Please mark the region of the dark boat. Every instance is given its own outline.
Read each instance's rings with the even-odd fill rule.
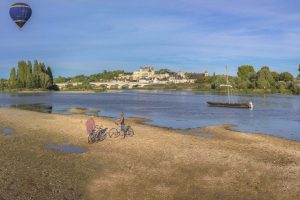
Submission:
[[[232,88],[232,87],[229,83],[228,77],[228,73],[227,66],[226,67],[226,80],[227,84],[221,84],[220,87],[226,87],[227,89],[228,98],[228,102],[207,102],[208,105],[214,107],[220,107],[235,108],[252,109],[255,107],[251,101],[248,103],[232,103],[231,101],[230,88]]]
[[[253,108],[253,104],[251,102],[247,103],[231,103],[215,102],[207,102],[208,105],[215,107],[224,107],[233,108],[237,108],[252,109]]]

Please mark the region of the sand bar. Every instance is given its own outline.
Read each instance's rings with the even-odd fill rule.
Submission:
[[[47,114],[14,109],[0,108],[0,128],[12,128],[14,133],[9,137],[0,134],[0,196],[4,199],[126,199],[300,199],[300,142],[290,141],[270,136],[254,134],[247,134],[231,131],[224,126],[208,127],[201,132],[215,135],[212,137],[200,137],[181,134],[175,130],[170,130],[141,124],[134,120],[129,121],[136,133],[134,137],[123,140],[119,138],[115,139],[108,138],[104,141],[93,145],[88,145],[84,126],[87,116],[81,115],[75,115],[67,116],[55,114]],[[48,143],[59,144],[66,144],[86,148],[88,152],[77,154],[69,154],[46,148]],[[97,118],[97,122],[109,128],[115,127],[111,118]]]

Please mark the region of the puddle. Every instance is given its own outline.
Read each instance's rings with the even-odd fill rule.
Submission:
[[[185,130],[181,131],[180,132],[185,135],[190,135],[198,137],[211,138],[215,137],[215,135],[211,133],[204,133],[200,131],[202,130],[190,129],[189,130]]]
[[[69,140],[67,139],[65,139],[63,140],[65,145],[68,145],[69,144]]]
[[[82,147],[76,146],[60,145],[48,144],[47,147],[49,149],[60,151],[66,153],[73,153],[78,154],[87,152],[87,149]]]
[[[13,129],[9,128],[2,128],[1,131],[4,135],[5,136],[9,136],[13,134]]]
[[[215,137],[215,135],[210,133],[196,133],[192,134],[189,134],[194,136],[201,137],[211,138]]]

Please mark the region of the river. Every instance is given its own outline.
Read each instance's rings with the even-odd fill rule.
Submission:
[[[99,115],[113,117],[118,117],[119,111],[124,111],[126,117],[140,117],[149,119],[148,124],[177,129],[200,128],[212,125],[231,124],[237,125],[233,128],[239,131],[268,134],[294,140],[300,141],[300,96],[284,95],[239,95],[233,96],[233,100],[239,102],[247,102],[252,101],[256,107],[252,110],[244,109],[216,108],[207,106],[206,101],[226,101],[226,96],[209,93],[197,93],[189,91],[153,91],[125,90],[122,91],[87,94],[45,93],[31,94],[0,94],[0,106],[5,107],[35,104],[43,104],[51,106],[50,112],[57,113],[69,114],[68,109],[75,107],[82,107],[90,109],[100,109]]]

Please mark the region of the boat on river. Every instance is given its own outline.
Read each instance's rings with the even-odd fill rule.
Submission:
[[[235,108],[239,108],[252,109],[253,107],[253,106],[252,102],[246,103],[231,103],[215,102],[208,102],[206,103],[210,106],[217,107],[222,107]]]
[[[207,102],[208,105],[214,107],[219,107],[236,108],[249,109],[253,109],[254,107],[253,103],[251,101],[247,103],[241,103],[233,102],[231,101],[231,97],[230,90],[232,87],[229,83],[228,77],[228,73],[227,66],[226,67],[226,80],[227,84],[223,84],[219,86],[222,87],[226,87],[227,89],[228,102],[210,102],[212,101]]]

